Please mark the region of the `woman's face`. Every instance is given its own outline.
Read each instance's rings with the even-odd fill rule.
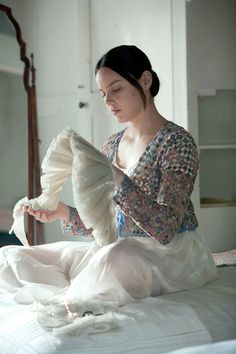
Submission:
[[[96,75],[96,80],[99,90],[101,91],[104,98],[104,101],[110,112],[117,118],[119,122],[127,122],[131,121],[140,115],[144,110],[143,101],[140,94],[138,90],[125,79],[114,71],[106,67],[101,67],[98,71]]]

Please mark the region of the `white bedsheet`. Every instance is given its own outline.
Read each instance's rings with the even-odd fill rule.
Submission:
[[[169,353],[167,354],[207,354],[211,353],[216,354],[235,354],[236,352],[236,339],[234,340],[224,341],[220,342],[203,345],[192,347],[188,347],[181,349],[176,350]]]
[[[43,330],[39,325],[36,318],[36,313],[30,310],[30,306],[16,304],[8,297],[0,292],[0,354],[48,354],[107,353],[111,354],[126,353],[140,353],[151,354],[166,353],[176,349],[191,346],[195,346],[221,340],[236,338],[236,267],[225,267],[219,269],[219,279],[209,284],[203,288],[165,295],[155,298],[147,298],[137,303],[124,306],[114,314],[119,327],[113,331],[88,335],[72,336],[54,336],[50,333]]]
[[[147,350],[148,353],[155,353],[158,347],[159,354],[183,345],[191,345],[210,342],[211,338],[207,330],[190,307],[185,305],[176,306],[174,302],[169,302],[160,298],[147,298],[139,303],[125,306],[119,312],[115,314],[119,328],[110,332],[74,337],[69,336],[57,337],[43,331],[37,323],[35,312],[29,312],[26,306],[13,305],[11,302],[5,302],[6,307],[1,316],[0,325],[1,329],[0,340],[0,354],[27,353],[33,354],[40,353],[61,353],[65,354],[78,353],[142,353]]]

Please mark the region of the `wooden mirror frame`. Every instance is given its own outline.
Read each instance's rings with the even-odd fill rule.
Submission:
[[[33,53],[30,61],[26,54],[26,44],[22,39],[20,26],[13,16],[10,8],[0,3],[0,11],[4,12],[10,22],[13,26],[16,34],[16,39],[19,45],[20,53],[20,60],[24,62],[24,66],[23,81],[25,90],[27,94],[28,122],[27,120],[28,130],[28,198],[31,199],[41,194],[40,175],[39,143],[38,136],[37,117],[36,100],[35,71],[33,60]],[[32,217],[28,215],[28,227],[27,238],[30,245],[41,243],[44,243],[42,224],[38,222]]]

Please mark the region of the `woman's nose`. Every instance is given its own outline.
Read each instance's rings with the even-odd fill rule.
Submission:
[[[104,100],[106,104],[110,104],[108,103],[112,101],[112,97],[111,94],[108,94],[108,93],[104,96]]]

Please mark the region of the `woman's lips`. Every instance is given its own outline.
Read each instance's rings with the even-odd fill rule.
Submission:
[[[120,109],[113,109],[112,107],[111,112],[114,116],[115,115],[119,112],[120,112]]]

